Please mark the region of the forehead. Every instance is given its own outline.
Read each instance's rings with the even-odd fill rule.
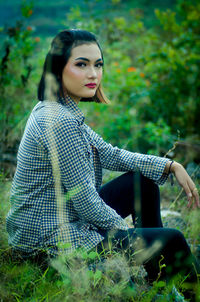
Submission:
[[[74,47],[71,52],[71,55],[70,59],[76,59],[80,57],[88,58],[88,59],[92,60],[96,60],[100,58],[101,58],[101,52],[97,44],[93,43],[94,44],[84,44]]]

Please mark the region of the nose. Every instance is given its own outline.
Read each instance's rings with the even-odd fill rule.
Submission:
[[[97,72],[94,67],[91,66],[89,69],[88,74],[88,78],[97,78]]]

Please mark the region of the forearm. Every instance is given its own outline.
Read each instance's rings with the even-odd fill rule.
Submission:
[[[164,175],[164,171],[166,164],[169,160],[168,159],[156,156],[130,152],[122,149],[117,149],[113,148],[112,152],[112,156],[108,162],[107,158],[103,161],[102,162],[102,166],[107,169],[112,170],[119,168],[119,170],[124,171],[138,171],[143,175],[148,178],[151,179],[157,183],[157,184],[161,185],[165,182],[167,178],[167,174]]]
[[[74,208],[81,218],[97,227],[104,229],[121,229],[126,230],[128,227],[126,223],[122,217],[118,215],[116,211],[108,206],[100,197],[93,184],[90,182],[80,187],[76,194],[72,193],[71,195]]]
[[[161,157],[143,154],[135,152],[131,152],[117,147],[113,147],[112,145],[107,143],[97,134],[93,130],[87,126],[85,126],[90,134],[90,138],[92,142],[96,149],[97,149],[102,168],[110,170],[127,172],[130,171],[138,171],[146,177],[154,180],[157,184],[161,185],[165,182],[167,178],[167,174],[163,173],[166,163],[170,160],[165,158]]]

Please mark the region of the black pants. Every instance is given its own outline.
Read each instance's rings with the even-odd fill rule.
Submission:
[[[196,260],[192,254],[188,245],[182,233],[175,229],[167,228],[163,228],[160,211],[160,196],[158,186],[152,181],[137,173],[129,172],[118,177],[105,185],[100,189],[99,193],[102,199],[120,215],[124,218],[131,214],[135,228],[131,228],[127,231],[120,230],[116,231],[110,231],[100,230],[100,233],[106,238],[96,247],[99,253],[106,249],[111,241],[114,247],[119,251],[127,252],[128,257],[133,257],[138,264],[143,264],[148,274],[148,278],[150,282],[156,280],[160,271],[159,262],[163,257],[162,264],[167,266],[162,270],[161,277],[167,280],[172,280],[170,279],[178,274],[189,275],[186,281],[193,282],[197,282],[197,273],[200,273],[200,268]],[[137,254],[135,251],[142,248],[142,251]]]

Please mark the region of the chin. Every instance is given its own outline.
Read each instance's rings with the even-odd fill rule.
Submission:
[[[94,98],[96,91],[95,92],[95,93],[86,94],[84,97],[83,95],[80,101],[81,102],[94,102]]]

